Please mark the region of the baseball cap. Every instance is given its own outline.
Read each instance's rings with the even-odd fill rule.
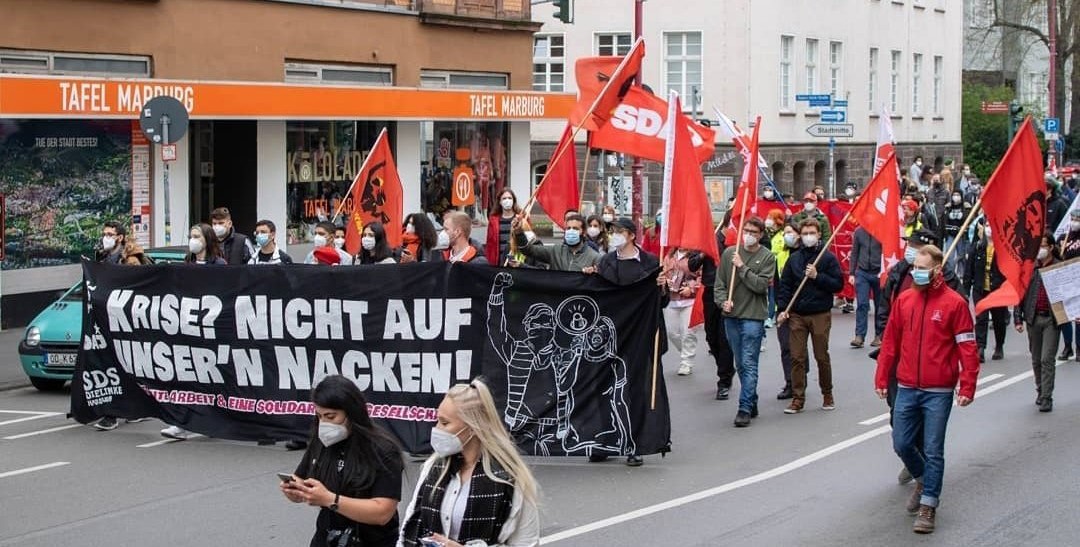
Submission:
[[[930,231],[925,229],[921,229],[914,232],[910,237],[906,238],[909,243],[924,245],[932,245],[939,246],[940,242],[936,235]]]
[[[807,192],[803,197],[803,202],[808,201],[816,203],[818,199],[817,195],[813,192]]]

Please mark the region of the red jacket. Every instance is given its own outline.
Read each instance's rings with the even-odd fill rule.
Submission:
[[[959,380],[959,395],[973,399],[980,368],[971,313],[965,299],[945,284],[943,278],[939,276],[928,290],[909,289],[901,294],[890,314],[877,362],[875,385],[877,389],[886,389],[890,374],[895,368],[898,384],[916,388],[955,388]]]
[[[499,234],[501,214],[498,214],[489,216],[489,220],[485,250],[486,258],[489,264],[502,266],[499,263],[499,255],[500,251],[499,244]]]

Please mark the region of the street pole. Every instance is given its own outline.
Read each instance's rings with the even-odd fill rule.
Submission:
[[[834,137],[829,137],[829,199],[835,199],[836,196],[835,165],[834,157],[835,153],[835,146],[836,142]]]
[[[643,163],[640,157],[634,156],[631,169],[632,173],[632,206],[631,217],[637,228],[636,241],[640,244],[643,240],[642,218],[643,214]],[[643,4],[645,0],[634,0],[634,38],[635,42],[642,36],[643,20]],[[635,79],[635,85],[641,85],[640,69]]]
[[[1057,0],[1048,0],[1048,27],[1050,67],[1049,74],[1049,86],[1048,84],[1049,98],[1048,117],[1053,118],[1057,117],[1056,106],[1056,98],[1057,76],[1056,70],[1057,64],[1057,46],[1056,42],[1057,20]],[[1049,152],[1057,156],[1056,148],[1052,145]],[[1061,158],[1058,156],[1056,164],[1061,165]]]

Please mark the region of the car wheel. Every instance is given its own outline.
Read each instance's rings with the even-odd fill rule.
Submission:
[[[31,384],[37,389],[41,391],[57,391],[62,390],[66,382],[65,380],[40,378],[36,377],[30,377]]]

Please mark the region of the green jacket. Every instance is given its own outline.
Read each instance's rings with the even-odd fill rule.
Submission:
[[[804,210],[796,214],[792,219],[797,231],[801,232],[799,225],[806,219],[812,217],[818,222],[820,231],[820,242],[828,242],[832,232],[828,217],[819,209],[815,209],[812,213]]]
[[[548,264],[551,270],[581,272],[583,268],[596,265],[602,256],[590,247],[583,241],[576,251],[564,243],[547,246],[542,244],[537,238],[530,242],[523,233],[518,233],[517,238],[519,252],[526,256]]]
[[[767,317],[768,289],[776,270],[776,260],[769,248],[763,244],[754,252],[748,251],[741,245],[726,248],[722,254],[720,266],[717,270],[714,293],[714,297],[717,307],[721,308],[727,299],[732,272],[733,253],[738,251],[744,263],[744,267],[736,269],[734,289],[732,299],[734,305],[731,313],[724,316],[736,318],[764,321]]]

